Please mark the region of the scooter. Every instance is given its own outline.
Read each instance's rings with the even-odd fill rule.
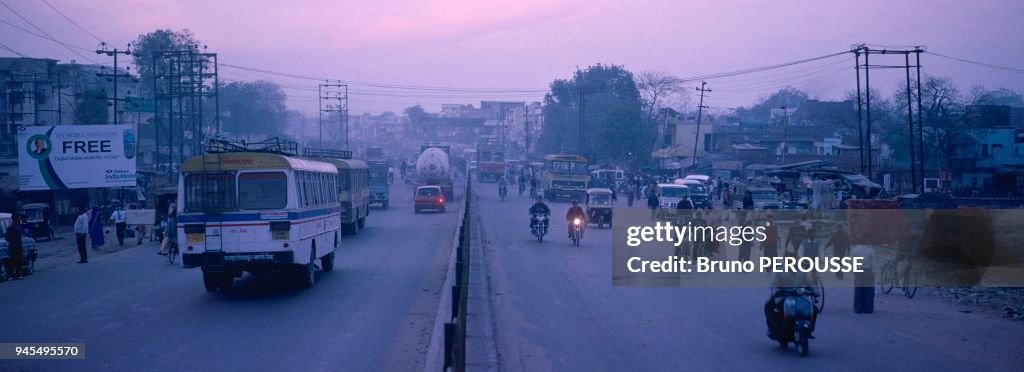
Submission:
[[[573,225],[571,231],[571,236],[572,244],[578,247],[583,235],[583,223],[580,218],[575,218],[572,222]]]
[[[547,234],[548,228],[549,219],[547,214],[533,214],[532,217],[534,221],[532,228],[532,234],[537,238],[538,242],[543,242],[543,237]]]
[[[499,195],[502,201],[504,201],[507,195],[508,191],[506,186],[499,186]]]
[[[817,296],[813,291],[805,288],[799,288],[779,294],[782,296],[783,317],[780,324],[776,324],[776,332],[773,332],[774,338],[781,347],[787,347],[789,342],[793,342],[801,357],[806,357],[809,352],[809,339],[813,338],[812,333],[814,329],[818,312],[815,304]]]

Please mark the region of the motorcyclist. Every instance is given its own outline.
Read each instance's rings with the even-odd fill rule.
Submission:
[[[499,181],[498,187],[499,189],[499,194],[503,193],[507,193],[507,189],[508,183],[506,179],[507,178],[503,176]]]
[[[586,215],[582,207],[578,206],[578,201],[574,200],[573,199],[572,204],[567,213],[566,218],[569,223],[568,226],[568,230],[569,238],[572,238],[573,220],[577,218],[581,220],[581,226],[586,226]]]
[[[782,305],[785,297],[791,296],[793,291],[799,288],[803,288],[813,295],[815,294],[815,285],[812,279],[808,273],[800,272],[784,272],[773,272],[771,285],[772,289],[772,293],[764,307],[766,323],[768,328],[768,337],[774,340],[778,337],[783,337],[779,331],[783,320],[783,314],[784,310]],[[785,257],[797,257],[794,253],[788,252]]]
[[[529,212],[531,215],[530,228],[533,228],[537,222],[536,215],[542,214],[545,215],[549,215],[551,211],[549,207],[543,202],[543,198],[541,196],[537,196],[534,204],[530,207]]]

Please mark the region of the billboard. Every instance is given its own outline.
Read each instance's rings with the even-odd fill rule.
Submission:
[[[136,163],[137,137],[134,125],[65,125],[61,126],[40,126],[18,127],[18,143],[19,185],[20,190],[56,190],[82,188],[131,187],[136,186]]]

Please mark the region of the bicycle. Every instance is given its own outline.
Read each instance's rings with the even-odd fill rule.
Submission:
[[[881,270],[881,277],[879,281],[879,285],[884,293],[889,294],[895,286],[899,286],[907,298],[914,298],[918,289],[918,275],[914,267],[913,261],[911,253],[903,252],[897,252],[892,259],[888,260],[883,266]]]
[[[823,312],[825,304],[825,287],[818,272],[815,271],[811,273],[816,289],[817,293],[817,297],[816,301],[819,305],[817,311],[819,313]]]

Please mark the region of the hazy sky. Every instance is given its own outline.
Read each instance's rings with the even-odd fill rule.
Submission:
[[[933,52],[1009,67],[1024,69],[1024,1],[866,1],[679,1],[609,1],[517,0],[439,1],[175,1],[129,0],[117,1],[47,0],[80,25],[111,44],[122,45],[155,28],[190,29],[223,63],[356,82],[495,90],[544,90],[552,79],[568,77],[575,68],[597,63],[620,64],[632,71],[663,70],[683,78],[797,60],[846,50],[854,43],[901,46],[924,45]],[[708,81],[712,91],[706,103],[715,109],[745,105],[785,85],[793,85],[823,99],[836,99],[855,86],[852,54],[778,70]],[[410,90],[351,85],[350,113],[393,111],[417,103],[434,112],[442,102],[475,103],[482,99],[541,100],[543,93],[488,93]],[[1024,92],[1024,74],[951,61],[927,54],[923,57],[924,73],[952,77],[966,90],[973,85],[1009,88]],[[99,43],[39,0],[1,0],[37,26],[62,42],[91,49]],[[59,45],[33,36],[0,22],[0,43],[30,56],[83,61]],[[266,77],[289,86],[289,107],[315,112],[316,93],[290,87],[317,87],[314,82],[221,68],[223,79],[245,80]],[[874,85],[890,91],[904,74],[902,70],[873,71]],[[0,19],[36,31],[1,4]],[[902,63],[902,57],[888,57],[879,63]],[[14,55],[0,47],[1,56]]]

